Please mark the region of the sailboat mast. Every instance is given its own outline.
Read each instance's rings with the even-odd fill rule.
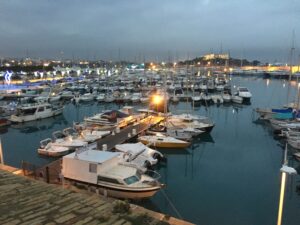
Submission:
[[[290,87],[290,83],[292,75],[292,71],[293,59],[293,54],[295,49],[294,45],[295,39],[294,41],[295,37],[295,32],[293,29],[292,40],[292,44],[290,52],[290,61],[289,76],[288,84],[287,99],[287,104],[289,103]],[[298,109],[298,104],[297,107]]]

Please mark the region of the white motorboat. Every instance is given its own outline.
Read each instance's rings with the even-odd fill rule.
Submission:
[[[104,102],[105,101],[107,103],[111,103],[115,101],[115,97],[112,95],[106,95],[105,98]]]
[[[68,154],[70,152],[70,148],[69,147],[57,146],[56,146],[52,144],[52,140],[49,138],[46,139],[41,141],[40,143],[40,147],[38,149],[38,153],[42,155],[53,157],[56,157]]]
[[[228,92],[224,92],[222,96],[224,102],[226,103],[230,103],[232,99],[230,94]]]
[[[67,147],[71,150],[75,150],[75,148],[83,147],[87,145],[89,143],[81,138],[76,136],[68,135],[65,134],[61,131],[57,131],[52,133],[53,138],[52,145],[54,146]]]
[[[201,93],[200,95],[202,100],[206,103],[208,103],[212,100],[211,95],[205,94],[206,93]]]
[[[206,117],[201,117],[188,114],[183,114],[179,115],[173,115],[168,118],[168,122],[174,126],[175,127],[179,128],[187,129],[191,131],[195,129],[207,132],[211,132],[211,131],[215,125],[211,120]]]
[[[53,95],[49,97],[49,101],[50,103],[57,102],[61,99],[61,96],[59,95]]]
[[[133,103],[137,103],[140,102],[141,97],[142,97],[141,93],[133,93],[131,99],[131,100]]]
[[[190,144],[190,142],[185,141],[174,138],[169,136],[159,135],[160,136],[154,135],[144,135],[146,136],[141,136],[137,139],[141,142],[146,145],[148,145],[161,148],[185,148],[189,146]]]
[[[232,102],[240,104],[244,103],[243,102],[243,98],[239,96],[235,95],[231,96],[231,98]]]
[[[127,160],[126,161],[126,162],[133,163],[141,167],[145,167],[146,168],[153,165],[157,164],[159,160],[163,158],[163,154],[158,151],[157,151],[146,146],[140,142],[137,143],[133,143],[121,144],[114,146],[117,151],[125,153],[126,154],[122,157]]]
[[[243,102],[250,102],[252,95],[249,90],[245,87],[239,87],[237,88],[237,92],[238,93],[234,94],[242,98],[243,100]]]
[[[200,84],[199,86],[200,90],[204,92],[207,91],[207,85],[205,84]]]
[[[93,94],[89,93],[86,93],[80,96],[79,97],[79,101],[82,102],[88,102],[93,101],[95,96]]]
[[[55,105],[48,103],[36,103],[32,104],[24,104],[16,107],[16,113],[12,115],[11,116],[9,120],[12,122],[14,122],[18,123],[30,121],[52,117],[57,115],[62,114],[64,106],[60,105]]]
[[[97,102],[98,101],[99,102],[103,102],[105,99],[105,95],[106,94],[102,93],[100,94],[96,97]]]
[[[222,92],[224,89],[224,85],[219,85],[221,84],[217,85],[216,86],[216,90],[220,92]]]
[[[223,99],[221,95],[212,95],[211,97],[213,102],[216,104],[222,104],[223,103]]]
[[[203,98],[199,95],[200,96],[193,96],[191,97],[193,102],[195,102],[196,103],[201,101],[202,99]]]
[[[162,186],[158,180],[160,176],[154,171],[147,172],[147,175],[133,166],[120,164],[120,158],[122,153],[91,150],[87,150],[81,152],[77,151],[63,157],[62,162],[62,174],[66,181],[70,180],[76,182],[87,184],[90,186],[94,186],[99,192],[108,196],[125,199],[139,199],[152,197]]]
[[[90,142],[94,142],[110,134],[112,132],[108,131],[104,131],[96,130],[85,129],[80,132],[80,135],[83,139],[84,140],[90,143]]]

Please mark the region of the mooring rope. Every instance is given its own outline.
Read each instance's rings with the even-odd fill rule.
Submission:
[[[183,218],[172,202],[167,195],[164,190],[161,190],[161,191],[168,202],[176,214],[177,214],[178,218],[183,219]]]

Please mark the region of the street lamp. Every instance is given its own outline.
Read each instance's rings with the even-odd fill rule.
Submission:
[[[158,106],[162,101],[163,100],[161,96],[159,95],[154,95],[152,101],[154,105],[155,103],[157,110],[158,113]]]
[[[282,173],[281,183],[280,196],[279,203],[278,214],[277,225],[281,225],[282,223],[282,217],[283,207],[285,191],[286,179],[286,174],[292,175],[293,174],[297,174],[297,171],[293,168],[288,166],[287,155],[287,143],[285,149],[284,162],[281,169],[280,170]]]

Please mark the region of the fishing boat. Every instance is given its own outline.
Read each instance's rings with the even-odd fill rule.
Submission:
[[[93,101],[95,96],[93,94],[89,93],[86,93],[80,96],[79,97],[79,101],[82,102],[88,102]]]
[[[146,136],[141,136],[137,139],[141,142],[146,145],[149,145],[154,147],[165,148],[185,148],[189,146],[190,144],[190,142],[185,141],[174,138],[169,136],[159,135],[144,135]]]
[[[94,186],[98,191],[106,196],[109,196],[124,199],[140,199],[152,197],[154,194],[162,188],[162,184],[158,180],[160,175],[153,171],[146,174],[132,166],[120,164],[120,158],[122,153],[114,152],[109,152],[92,150],[81,151],[77,151],[63,157],[62,162],[62,174],[66,181],[70,180],[76,182],[86,184],[90,186]]]
[[[16,113],[12,115],[11,116],[9,120],[12,122],[18,123],[30,121],[52,117],[58,115],[62,113],[64,107],[61,105],[56,105],[43,102],[45,103],[22,104],[24,105],[17,106],[16,111]]]

